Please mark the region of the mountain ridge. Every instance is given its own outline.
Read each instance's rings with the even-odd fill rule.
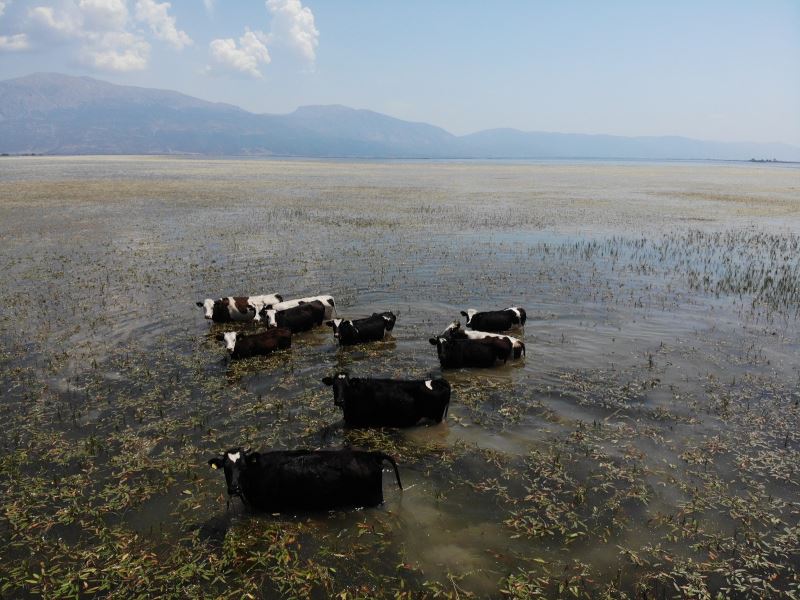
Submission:
[[[678,136],[635,136],[527,131],[510,128],[494,128],[458,136],[432,124],[408,121],[367,109],[356,109],[341,105],[304,105],[287,114],[252,113],[231,104],[211,102],[170,90],[118,85],[90,77],[77,77],[56,73],[37,73],[0,82],[0,152],[18,154],[206,154],[394,158],[592,158],[693,159],[761,159],[800,160],[800,148],[782,143],[723,142],[697,140]]]

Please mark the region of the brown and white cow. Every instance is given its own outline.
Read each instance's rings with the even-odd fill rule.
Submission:
[[[203,308],[205,318],[217,322],[246,321],[255,319],[264,306],[280,303],[283,298],[278,294],[271,294],[242,297],[224,297],[216,300],[208,298],[203,301],[196,302],[197,306]]]

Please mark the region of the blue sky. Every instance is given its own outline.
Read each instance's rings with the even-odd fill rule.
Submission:
[[[206,99],[233,103],[255,112],[285,113],[307,104],[344,104],[438,125],[458,134],[501,126],[529,130],[632,135],[680,135],[711,140],[780,141],[800,145],[800,1],[718,2],[475,2],[260,0],[17,0],[0,0],[0,79],[44,71],[93,76],[117,83],[173,89]]]

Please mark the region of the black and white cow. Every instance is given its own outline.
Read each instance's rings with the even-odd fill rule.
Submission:
[[[396,317],[391,311],[390,312],[376,313],[366,318],[353,320],[335,319],[325,322],[333,329],[334,337],[339,340],[340,345],[352,345],[366,342],[383,340],[386,332],[392,331],[396,321]]]
[[[245,504],[259,510],[274,511],[293,509],[308,509],[325,510],[344,507],[371,507],[383,503],[383,461],[388,461],[394,469],[398,485],[402,489],[397,465],[392,457],[384,453],[351,449],[335,450],[316,450],[275,451],[260,453],[235,447],[208,461],[212,468],[224,470],[228,495],[240,497]]]
[[[272,309],[278,312],[293,308],[303,304],[308,304],[317,301],[321,302],[325,308],[324,319],[330,319],[336,310],[334,298],[330,295],[321,295],[310,297],[286,300],[282,300],[277,303],[267,303],[263,304],[256,319],[257,321],[264,317],[264,309]]]
[[[466,318],[466,327],[475,330],[490,332],[499,332],[506,331],[517,325],[524,325],[527,317],[525,309],[518,307],[512,307],[498,311],[489,311],[479,312],[473,309],[469,309],[460,313]]]
[[[262,312],[262,318],[266,323],[268,328],[281,327],[285,327],[290,329],[294,333],[311,330],[313,327],[321,325],[324,319],[325,307],[321,301],[316,300],[309,303],[305,303],[279,311],[274,309],[264,309]]]
[[[277,294],[241,297],[225,297],[214,300],[209,298],[195,302],[197,306],[203,308],[205,318],[217,322],[246,321],[256,319],[259,312],[265,305],[276,304],[282,302],[282,296]]]
[[[439,378],[423,380],[405,380],[358,378],[350,378],[347,373],[341,372],[331,377],[325,377],[321,380],[325,385],[333,386],[334,404],[342,408],[346,425],[357,427],[409,427],[415,425],[422,419],[428,419],[440,424],[447,412],[451,391],[450,385],[445,379]]]
[[[492,337],[495,338],[506,338],[512,342],[513,358],[517,359],[525,355],[526,351],[524,342],[515,337],[509,335],[479,331],[468,329],[462,329],[460,322],[456,321],[450,324],[442,333],[442,337],[447,337],[453,339],[483,339]]]
[[[455,339],[448,337],[441,336],[433,338],[428,341],[437,347],[438,358],[442,369],[469,367],[492,367],[499,361],[506,362],[512,351],[512,342],[506,338],[462,339]]]
[[[276,328],[249,335],[242,335],[236,332],[226,332],[219,335],[218,339],[224,341],[232,359],[238,359],[261,355],[267,355],[275,351],[290,348],[292,333],[289,328]]]

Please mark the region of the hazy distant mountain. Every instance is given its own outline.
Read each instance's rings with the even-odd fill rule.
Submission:
[[[768,158],[800,161],[800,148],[782,144],[729,143],[708,142],[676,137],[635,137],[529,132],[508,129],[489,130],[459,137],[429,124],[404,121],[374,112],[339,106],[307,106],[287,115],[253,114],[231,105],[204,101],[177,92],[116,85],[86,77],[73,77],[57,74],[36,74],[0,82],[0,152],[59,154],[151,154],[182,153],[248,155],[291,155],[316,157],[501,158],[708,158],[731,159]]]

